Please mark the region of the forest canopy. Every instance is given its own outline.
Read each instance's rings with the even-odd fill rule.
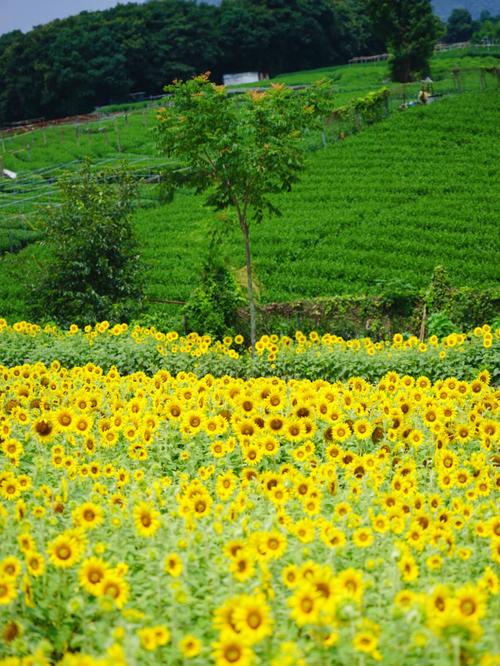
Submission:
[[[119,5],[106,11],[88,12],[39,26],[27,33],[15,31],[0,36],[0,124],[28,118],[53,117],[89,112],[97,105],[126,99],[132,91],[158,95],[174,78],[187,78],[211,69],[213,79],[220,80],[224,72],[259,71],[271,74],[344,63],[355,55],[379,52],[384,46],[375,37],[361,0],[223,0],[220,7],[183,0],[151,0],[143,4]]]

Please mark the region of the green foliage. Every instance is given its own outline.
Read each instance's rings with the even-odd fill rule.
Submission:
[[[442,312],[437,311],[430,315],[427,321],[427,332],[429,336],[435,335],[439,338],[445,337],[455,331],[456,327],[450,319]]]
[[[133,90],[158,95],[166,83],[176,78],[189,78],[210,68],[219,80],[227,72],[256,71],[275,73],[343,63],[355,54],[380,51],[380,46],[362,9],[362,0],[337,1],[333,3],[329,0],[291,0],[277,2],[273,0],[227,0],[219,7],[187,0],[152,0],[145,3],[121,4],[104,12],[88,12],[41,26],[25,34],[18,31],[0,37],[0,124],[25,118],[56,117],[89,112],[96,106],[125,100]]]
[[[359,53],[380,52],[380,45],[365,14],[360,0],[279,0],[223,0],[221,7],[220,23],[223,67],[226,72],[245,71],[282,72],[319,67],[326,64],[342,62]]]
[[[437,313],[447,308],[450,301],[452,290],[452,286],[446,268],[440,265],[435,267],[426,297],[426,303],[429,314]]]
[[[471,328],[479,324],[483,321],[492,321],[499,312],[500,300],[498,291],[485,289],[481,290],[476,290],[466,287],[459,289],[453,288],[447,270],[442,266],[436,266],[434,270],[430,285],[425,294],[425,302],[429,316],[428,331],[434,326],[442,332],[435,335],[446,335],[458,326],[465,328]]]
[[[412,80],[418,75],[421,77],[429,75],[429,62],[438,37],[440,33],[438,20],[434,16],[430,0],[373,0],[366,0],[368,11],[374,23],[376,30],[392,54],[391,69],[393,81],[408,82]]]
[[[451,43],[464,42],[469,40],[472,36],[474,29],[473,21],[470,12],[466,9],[458,7],[453,10],[448,19],[446,26],[446,33],[445,38],[447,42]]]
[[[174,375],[180,372],[192,372],[200,378],[209,373],[219,377],[226,375],[245,378],[252,376],[276,376],[287,380],[292,378],[316,380],[320,379],[332,382],[358,376],[372,382],[378,381],[388,372],[396,369],[400,375],[427,376],[433,381],[450,376],[471,381],[482,369],[488,369],[495,385],[500,381],[498,340],[488,349],[484,347],[481,338],[470,337],[465,346],[447,349],[445,359],[440,358],[439,349],[428,349],[424,354],[416,348],[411,350],[388,348],[372,355],[362,348],[358,350],[346,348],[312,347],[298,354],[294,348],[280,351],[276,359],[270,360],[266,354],[252,359],[248,351],[243,350],[238,359],[212,351],[198,356],[187,353],[174,353],[162,354],[155,336],[144,337],[139,343],[129,334],[90,337],[81,332],[71,335],[54,337],[51,333],[40,332],[36,335],[20,335],[11,330],[0,334],[0,364],[12,366],[41,361],[47,365],[56,360],[66,367],[83,366],[90,363],[100,366],[106,372],[114,366],[122,373],[144,372],[151,375],[163,368]]]
[[[70,177],[60,182],[61,204],[49,210],[44,225],[45,238],[52,253],[42,275],[38,276],[31,289],[32,315],[41,320],[53,320],[61,324],[75,323],[79,324],[107,320],[118,322],[130,319],[141,306],[142,295],[139,258],[130,220],[135,185],[126,172],[95,172],[88,161],[76,179]]]
[[[362,122],[370,124],[384,118],[388,113],[389,107],[390,89],[385,87],[380,90],[370,93],[366,96],[352,100],[347,104],[340,107],[336,107],[330,119],[344,122],[350,121],[359,128],[359,124]]]
[[[493,45],[498,43],[500,39],[500,12],[493,16],[489,11],[485,10],[481,12],[478,20],[472,22],[472,34],[470,38],[473,44],[479,44],[488,45],[488,49]],[[464,20],[459,22],[460,26],[464,24],[468,29],[468,17],[466,17],[462,14]]]
[[[320,82],[311,88],[298,93],[282,85],[276,85],[264,93],[250,93],[238,99],[231,98],[226,88],[211,83],[205,74],[186,82],[177,81],[164,89],[171,99],[158,113],[157,139],[160,149],[166,156],[178,161],[165,171],[165,188],[171,196],[179,186],[186,185],[194,187],[197,193],[207,192],[206,205],[217,210],[233,209],[239,219],[261,221],[265,214],[281,214],[271,198],[272,194],[289,191],[304,166],[302,135],[307,128],[320,127],[320,117],[326,115],[329,105],[327,84]]]
[[[328,146],[321,151],[319,133],[309,132],[306,145],[316,149],[308,153],[307,168],[291,192],[272,196],[286,221],[286,234],[282,225],[260,224],[252,229],[255,269],[262,286],[260,299],[263,303],[350,294],[377,295],[389,291],[390,297],[408,293],[408,288],[425,290],[435,265],[444,264],[456,285],[474,288],[474,297],[462,297],[461,313],[448,314],[453,322],[487,322],[495,316],[494,302],[489,295],[487,304],[478,293],[497,284],[496,256],[493,242],[497,228],[497,213],[491,184],[495,177],[498,95],[494,78],[487,74],[487,91],[444,98],[431,106],[395,114],[345,141],[337,141],[340,122],[333,122],[327,129]],[[195,267],[207,251],[207,214],[190,191],[184,189],[168,207],[137,209],[132,218],[147,269],[147,314],[152,322],[170,322],[166,328],[182,328],[181,306],[159,303],[166,300],[186,301],[196,285]],[[79,145],[76,127],[53,127],[6,140],[5,166],[27,176],[35,169],[79,159],[88,152],[97,160],[109,160],[124,156],[155,173],[165,159],[154,158],[154,139],[149,129],[154,112],[129,114],[126,119],[103,120],[87,127],[111,129],[81,134]],[[47,261],[43,246],[32,244],[18,253],[0,256],[0,313],[13,321],[29,318],[24,279]],[[336,101],[341,103],[381,84],[386,72],[385,62],[298,74],[282,78],[291,83],[307,82],[331,73],[338,77]],[[454,89],[449,73],[451,66],[474,67],[477,71],[463,74],[465,90],[479,90],[478,63],[495,65],[494,51],[488,57],[467,50],[440,54],[433,59],[433,75],[438,93]],[[238,228],[227,229],[226,247],[230,265],[243,266],[245,259]],[[113,123],[118,127],[124,153],[117,153]],[[7,229],[8,217],[2,207],[0,225]],[[147,185],[147,191],[153,196],[157,186]],[[45,180],[44,170],[35,176]],[[21,179],[16,199],[21,196]],[[401,87],[391,86],[394,94]]]
[[[239,287],[231,273],[225,265],[219,253],[218,247],[222,239],[220,233],[214,233],[209,248],[208,255],[202,268],[200,284],[192,293],[183,310],[186,332],[202,332],[221,339],[226,335],[234,335],[238,324],[238,310],[245,302]]]
[[[259,224],[266,215],[282,215],[271,195],[289,191],[304,167],[304,146],[302,138],[306,129],[319,127],[331,104],[328,84],[319,83],[299,93],[279,84],[262,93],[252,92],[236,100],[230,97],[226,88],[209,82],[208,75],[201,75],[187,82],[176,81],[164,89],[169,96],[168,104],[159,110],[157,133],[159,148],[175,162],[165,170],[164,185],[168,199],[173,198],[174,191],[185,184],[194,187],[197,194],[208,193],[204,204],[218,211],[229,210],[236,219],[244,239],[252,349],[256,339],[256,317],[253,290],[250,233],[251,220]]]

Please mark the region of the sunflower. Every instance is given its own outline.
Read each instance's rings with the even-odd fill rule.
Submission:
[[[316,624],[319,616],[319,610],[321,595],[313,584],[309,583],[301,583],[288,602],[291,608],[290,615],[294,620],[298,626],[303,626],[307,624]]]
[[[170,631],[163,625],[152,627],[146,627],[138,631],[138,635],[141,641],[142,646],[147,650],[152,651],[158,649],[156,648],[167,644],[170,640]]]
[[[56,414],[56,420],[59,428],[63,430],[70,429],[75,420],[75,414],[72,410],[66,409],[60,409]]]
[[[164,564],[164,570],[173,577],[175,578],[179,577],[182,573],[183,569],[183,565],[182,561],[180,557],[177,553],[170,553],[165,557]]]
[[[374,539],[372,531],[368,528],[360,528],[355,530],[353,534],[353,541],[355,545],[359,548],[367,548],[372,544]]]
[[[45,414],[38,418],[33,422],[32,426],[32,430],[35,435],[39,440],[44,441],[50,441],[54,437],[57,432],[56,423],[49,415]]]
[[[40,553],[33,551],[28,551],[25,555],[25,559],[28,571],[33,577],[38,577],[44,574],[45,570],[45,561],[43,557]]]
[[[413,605],[418,601],[418,595],[414,592],[410,590],[402,590],[397,593],[394,599],[394,603],[397,607],[406,612],[406,611],[410,610]]]
[[[228,635],[223,633],[217,641],[213,643],[213,657],[215,661],[215,666],[250,666],[254,659],[254,654],[249,645],[233,634]]]
[[[386,533],[389,529],[390,525],[389,524],[389,520],[385,514],[371,515],[371,520],[372,526],[375,531],[379,533]]]
[[[343,422],[339,422],[341,423],[336,423],[332,430],[332,435],[335,440],[339,442],[343,442],[350,436],[351,432],[350,428],[348,424]]]
[[[398,567],[401,574],[402,580],[406,582],[410,582],[418,578],[419,574],[419,568],[417,563],[414,558],[411,554],[408,553],[403,555],[400,559],[398,563]]]
[[[269,606],[267,604],[263,595],[255,595],[253,596],[243,595],[239,600],[233,615],[233,620],[235,625],[243,640],[250,645],[260,642],[272,633],[272,619]]]
[[[266,554],[266,559],[279,559],[283,555],[287,548],[287,540],[280,532],[274,531],[264,534],[260,542],[263,546],[264,551]]]
[[[182,412],[183,408],[182,402],[177,400],[173,400],[168,403],[166,410],[166,414],[167,418],[176,421],[180,420],[182,416]]]
[[[202,411],[188,411],[182,419],[182,425],[183,431],[190,435],[194,435],[200,431],[204,428],[204,419]]]
[[[11,643],[22,635],[23,631],[22,625],[15,621],[11,620],[4,625],[1,635],[5,643]]]
[[[346,542],[346,537],[344,532],[340,529],[329,523],[325,523],[321,528],[320,537],[323,543],[331,548],[340,548],[344,546]]]
[[[74,565],[81,558],[81,546],[73,537],[66,534],[61,534],[49,543],[47,550],[49,558],[53,565],[59,568],[68,568]]]
[[[15,583],[15,579],[8,577],[0,576],[0,605],[7,605],[17,596],[18,592]]]
[[[282,571],[282,578],[284,585],[291,589],[296,586],[299,582],[299,571],[296,565],[290,564],[285,567]]]
[[[367,439],[371,436],[372,430],[372,426],[367,419],[361,419],[354,422],[353,427],[353,432],[357,439],[362,440]]]
[[[33,538],[29,532],[24,532],[18,535],[18,542],[20,550],[25,553],[36,550],[36,546],[35,542]]]
[[[202,493],[199,493],[193,498],[192,503],[192,514],[196,519],[202,518],[209,514],[211,507],[212,503],[212,499],[206,491]]]
[[[337,575],[337,582],[340,589],[345,597],[352,599],[358,602],[360,602],[363,596],[364,590],[363,577],[362,572],[352,568],[349,568],[344,570]]]
[[[20,561],[17,557],[13,556],[8,556],[0,562],[0,577],[6,577],[15,579],[19,575],[21,571],[22,565]]]
[[[91,557],[84,560],[79,571],[79,578],[81,586],[87,591],[92,594],[98,594],[99,586],[109,569],[108,565],[102,560],[96,557]]]
[[[280,448],[280,444],[278,440],[271,436],[266,436],[261,442],[261,447],[264,455],[269,456],[274,456],[278,454]]]
[[[360,632],[355,635],[353,642],[353,646],[356,651],[370,654],[374,652],[377,648],[378,643],[378,639],[370,632]]]
[[[264,456],[264,452],[262,448],[257,444],[253,444],[247,445],[242,448],[244,462],[249,465],[255,466],[262,460]]]
[[[266,430],[271,434],[276,434],[280,433],[283,429],[285,425],[285,419],[277,414],[267,419],[266,426]]]
[[[233,560],[230,566],[230,570],[236,580],[243,582],[253,576],[255,572],[255,568],[254,561],[250,554],[243,549]]]
[[[199,655],[202,648],[202,644],[200,640],[195,636],[191,634],[188,634],[179,641],[178,648],[184,658],[189,659],[193,658]]]
[[[314,586],[320,595],[325,600],[332,600],[334,596],[337,586],[337,582],[330,567],[326,566],[322,566],[320,569],[313,573],[309,580]]]
[[[161,525],[159,518],[161,514],[150,504],[146,502],[141,502],[133,510],[134,521],[137,532],[144,537],[153,537]]]
[[[74,510],[72,514],[75,525],[76,525],[85,529],[92,529],[102,523],[104,514],[103,509],[101,506],[92,502],[85,502]]]
[[[21,492],[21,488],[16,478],[12,476],[3,482],[0,486],[0,494],[3,498],[11,501],[15,500],[20,496]]]
[[[237,480],[236,476],[232,470],[229,470],[223,474],[218,475],[216,482],[216,492],[218,496],[222,499],[228,499],[234,492],[236,488]]]
[[[436,554],[429,556],[426,560],[426,565],[428,569],[432,571],[436,571],[440,569],[441,568],[443,564],[443,560],[441,556],[437,554]]]
[[[10,439],[2,442],[2,450],[7,457],[14,458],[19,458],[23,454],[24,450],[23,446],[18,440],[14,439]]]
[[[442,620],[451,609],[452,602],[449,588],[444,585],[440,584],[434,587],[430,595],[427,595],[425,605],[427,617],[427,623],[431,629],[438,629],[442,623]]]
[[[284,437],[289,441],[299,441],[304,438],[305,432],[301,419],[297,418],[292,419],[287,419],[283,432]]]
[[[112,598],[118,608],[122,608],[128,598],[130,592],[128,583],[124,580],[122,576],[118,575],[114,569],[108,569],[103,578],[97,587],[94,593],[97,596],[106,596]]]
[[[271,390],[265,398],[265,406],[266,410],[274,412],[278,411],[283,408],[286,402],[285,396],[280,393],[276,391]]]
[[[293,532],[300,541],[304,543],[310,543],[314,541],[315,535],[315,529],[313,521],[307,518],[305,518],[296,522],[293,529]]]
[[[454,601],[453,599],[454,606],[461,620],[464,620],[468,623],[478,622],[486,613],[486,605],[483,592],[472,584],[468,584],[455,591]]]

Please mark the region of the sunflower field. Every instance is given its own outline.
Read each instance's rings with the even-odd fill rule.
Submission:
[[[40,360],[0,366],[0,666],[117,666],[134,665],[253,666],[408,665],[491,666],[500,664],[500,616],[498,567],[500,554],[498,390],[487,368],[468,380],[452,377],[436,379],[389,370],[375,382],[356,375],[344,380],[286,378],[270,374],[248,378],[162,369],[125,373],[93,363],[71,366]],[[166,353],[207,354],[231,358],[241,340],[214,343],[175,336],[159,340],[150,334]],[[256,363],[265,354],[293,353],[297,358],[333,341],[299,339],[293,342],[261,340]],[[485,327],[471,336],[488,352],[498,347],[498,334]],[[24,322],[8,334],[37,338],[43,331]],[[435,346],[437,356],[444,364],[448,346],[433,340],[420,354]],[[368,355],[374,357],[405,344],[402,336]],[[76,340],[81,331],[44,333]],[[467,345],[467,338],[455,336],[452,347]],[[106,335],[108,325],[82,334]],[[113,337],[127,334],[122,327]]]

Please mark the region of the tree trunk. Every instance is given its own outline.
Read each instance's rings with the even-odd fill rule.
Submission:
[[[240,217],[240,224],[244,238],[245,246],[247,281],[247,291],[250,314],[251,353],[253,359],[255,354],[256,332],[256,310],[253,289],[252,266],[249,231],[249,227],[245,217]]]

